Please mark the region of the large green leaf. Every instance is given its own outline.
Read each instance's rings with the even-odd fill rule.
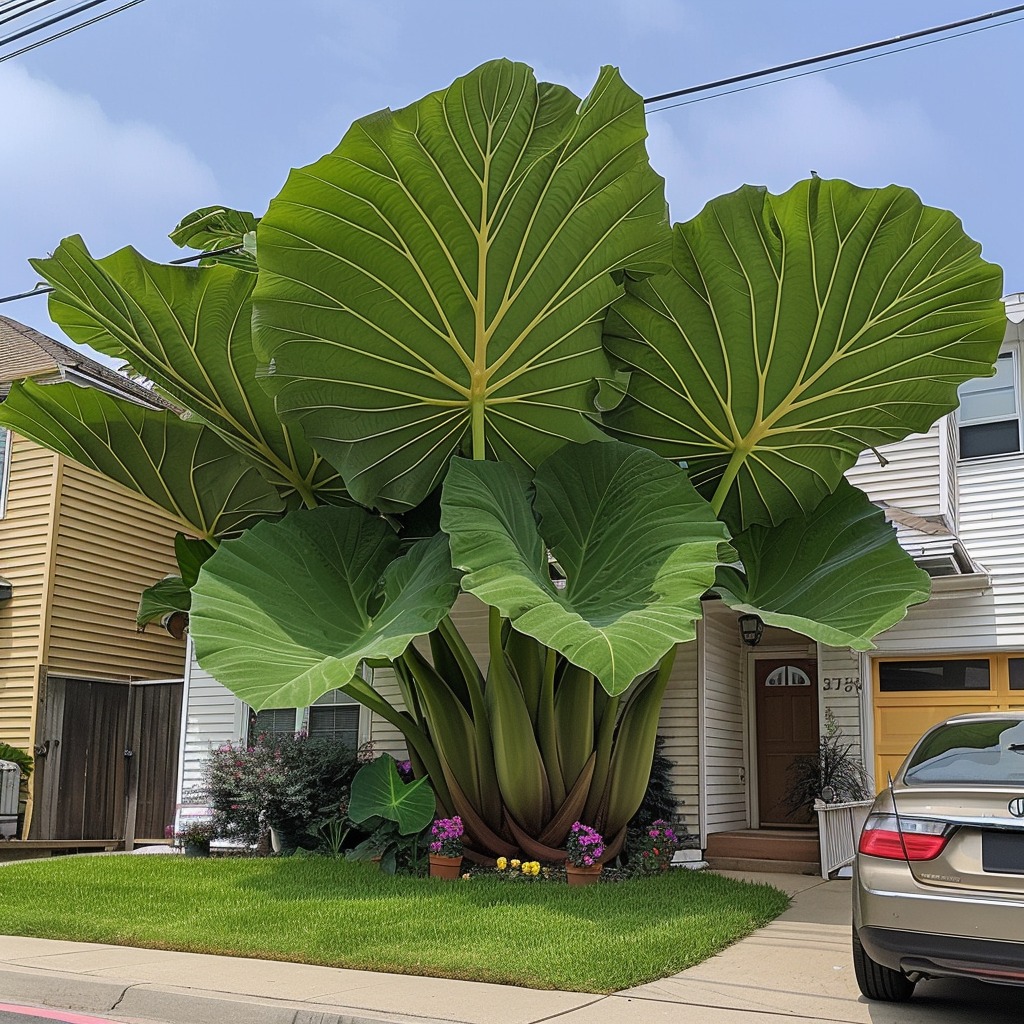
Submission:
[[[211,206],[201,208],[185,216],[168,236],[176,245],[204,251],[214,250],[234,245],[243,245],[246,238],[255,232],[260,219],[251,213],[220,206]]]
[[[612,432],[686,463],[696,486],[723,512],[734,530],[812,510],[864,450],[920,432],[957,405],[957,386],[970,377],[991,374],[1005,327],[999,268],[985,263],[953,214],[924,206],[913,192],[896,186],[873,190],[812,178],[777,196],[749,186],[710,202],[698,217],[675,228],[672,271],[644,281],[627,283],[628,295],[608,314],[606,344],[633,371],[625,398],[604,416]],[[610,380],[601,395],[604,406],[614,405],[616,384]]]
[[[141,595],[136,618],[137,626],[141,632],[150,624],[163,622],[166,618],[176,612],[188,613],[190,607],[191,597],[189,588],[180,576],[167,576],[143,590]]]
[[[142,495],[172,515],[190,533],[211,539],[240,532],[261,519],[278,516],[286,507],[279,494],[252,465],[205,425],[183,420],[172,412],[149,409],[94,389],[66,383],[41,386],[29,380],[15,384],[0,410],[0,423],[43,446],[59,452]]]
[[[679,468],[644,449],[619,442],[593,442],[584,446],[568,445],[544,462],[535,474],[532,504],[525,472],[509,464],[454,459],[442,496],[442,528],[450,535],[454,564],[467,572],[462,587],[509,618],[516,629],[565,655],[571,662],[593,673],[610,694],[622,693],[636,677],[653,666],[676,643],[694,638],[701,597],[713,581],[719,546],[727,532]],[[563,589],[553,583],[548,560],[549,548],[568,579]]]
[[[424,830],[433,820],[436,806],[435,796],[426,777],[407,783],[399,775],[395,760],[387,755],[381,755],[371,762],[362,766],[352,780],[348,815],[352,821],[358,823],[374,816],[379,816],[398,823],[399,834],[408,835]]]
[[[260,224],[255,319],[257,352],[268,361],[268,381],[284,418],[300,420],[308,438],[343,474],[354,497],[389,511],[417,505],[440,482],[452,453],[471,450],[536,464],[567,440],[590,440],[597,432],[583,414],[592,410],[593,379],[610,373],[600,341],[600,322],[608,305],[621,293],[623,271],[638,274],[664,268],[669,238],[662,179],[648,166],[642,101],[611,68],[603,69],[591,94],[582,102],[566,88],[537,82],[529,68],[503,60],[491,62],[404,110],[380,112],[356,122],[333,153],[292,174]]]
[[[203,566],[192,596],[191,630],[200,665],[254,708],[307,706],[331,689],[347,686],[364,658],[398,658],[414,637],[430,632],[449,611],[458,592],[458,576],[451,566],[447,540],[443,534],[415,544],[398,559],[399,539],[384,521],[358,508],[324,507],[293,512],[277,523],[262,523],[236,540],[224,543]]]
[[[810,514],[793,517],[777,527],[753,526],[733,540],[743,562],[744,573],[730,567],[721,567],[716,588],[727,603],[738,611],[757,613],[768,624],[785,627],[832,646],[872,649],[871,638],[903,619],[909,606],[927,600],[930,590],[929,578],[900,546],[893,528],[862,492],[845,481]]]
[[[272,399],[258,383],[251,334],[252,297],[256,276],[227,266],[193,267],[156,264],[128,247],[100,260],[92,258],[80,236],[66,238],[49,258],[31,263],[55,289],[50,298],[50,314],[71,338],[113,356],[123,357],[177,404],[201,418],[230,445],[258,465],[269,480],[311,502],[314,492],[324,501],[345,496],[338,473],[322,461],[297,431],[281,424]]]

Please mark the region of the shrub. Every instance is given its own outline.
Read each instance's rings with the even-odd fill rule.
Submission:
[[[655,749],[649,782],[641,805],[628,825],[632,829],[643,828],[658,820],[674,821],[677,815],[678,801],[672,790],[672,771],[675,763],[662,753],[666,738],[658,734],[655,743]]]
[[[312,848],[324,841],[322,829],[326,822],[344,817],[352,778],[359,765],[355,751],[330,740],[297,736],[260,736],[252,746],[228,744],[212,752],[204,766],[203,795],[195,801],[209,803],[218,835],[257,845],[270,826],[290,835],[300,845]]]
[[[659,872],[668,867],[676,850],[680,848],[680,838],[670,823],[662,819],[658,819],[643,828],[629,831],[629,864],[632,871],[638,874],[651,874]]]
[[[791,764],[788,774],[789,788],[784,802],[792,812],[803,811],[810,817],[816,799],[821,799],[829,791],[829,802],[839,802],[863,800],[869,796],[868,778],[860,759],[852,753],[853,743],[843,743],[843,734],[830,708],[825,710],[825,734],[821,736],[817,754],[799,757]]]

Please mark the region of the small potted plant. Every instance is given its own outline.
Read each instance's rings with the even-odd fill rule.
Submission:
[[[638,830],[630,845],[630,863],[639,874],[652,874],[667,871],[676,850],[680,848],[679,838],[669,822],[663,819],[657,819],[649,825]]]
[[[450,818],[436,819],[431,828],[431,841],[429,845],[430,876],[454,880],[459,877],[463,856],[463,824],[460,816],[456,815]]]
[[[175,837],[177,844],[182,847],[185,857],[210,857],[210,844],[215,835],[215,830],[213,822],[208,820],[190,820],[182,824]]]
[[[597,882],[602,870],[601,858],[605,849],[603,837],[594,829],[577,821],[571,827],[566,846],[566,868],[568,885],[589,885]]]

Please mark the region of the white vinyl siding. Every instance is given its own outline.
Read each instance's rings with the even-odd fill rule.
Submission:
[[[186,673],[185,708],[182,735],[182,753],[180,769],[180,791],[185,794],[202,783],[202,766],[210,752],[228,743],[237,743],[244,739],[246,723],[245,707],[234,695],[200,667],[193,657],[189,658]]]
[[[716,832],[747,828],[749,821],[746,778],[748,774],[746,708],[746,678],[745,661],[739,648],[735,613],[716,602],[704,602],[704,619],[697,628],[702,686],[700,725],[700,747],[704,778],[701,809],[702,837]]]
[[[674,665],[665,696],[657,731],[666,740],[661,752],[674,763],[671,774],[673,794],[678,802],[678,814],[690,834],[700,834],[699,794],[698,677],[698,644],[694,641],[678,646]]]
[[[8,485],[10,472],[11,452],[11,435],[8,429],[0,427],[0,520],[5,516]]]
[[[819,703],[819,734],[825,734],[825,709],[831,710],[836,724],[841,729],[843,745],[852,744],[850,752],[854,757],[862,758],[861,711],[861,690],[864,685],[870,686],[870,678],[865,682],[861,676],[860,656],[852,650],[818,645]]]

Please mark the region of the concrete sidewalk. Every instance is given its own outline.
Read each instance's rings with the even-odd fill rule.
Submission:
[[[782,887],[793,896],[793,905],[774,922],[702,964],[674,976],[608,996],[598,996],[205,955],[0,936],[0,1000],[108,1014],[120,1021],[158,1021],[180,1024],[536,1024],[556,1018],[562,1024],[658,1024],[690,1019],[706,1024],[779,1024],[780,1020],[874,1024],[1022,1024],[1018,989],[959,982],[922,982],[911,1003],[895,1006],[867,1003],[858,994],[850,954],[850,882],[826,882],[806,876],[732,874]]]

